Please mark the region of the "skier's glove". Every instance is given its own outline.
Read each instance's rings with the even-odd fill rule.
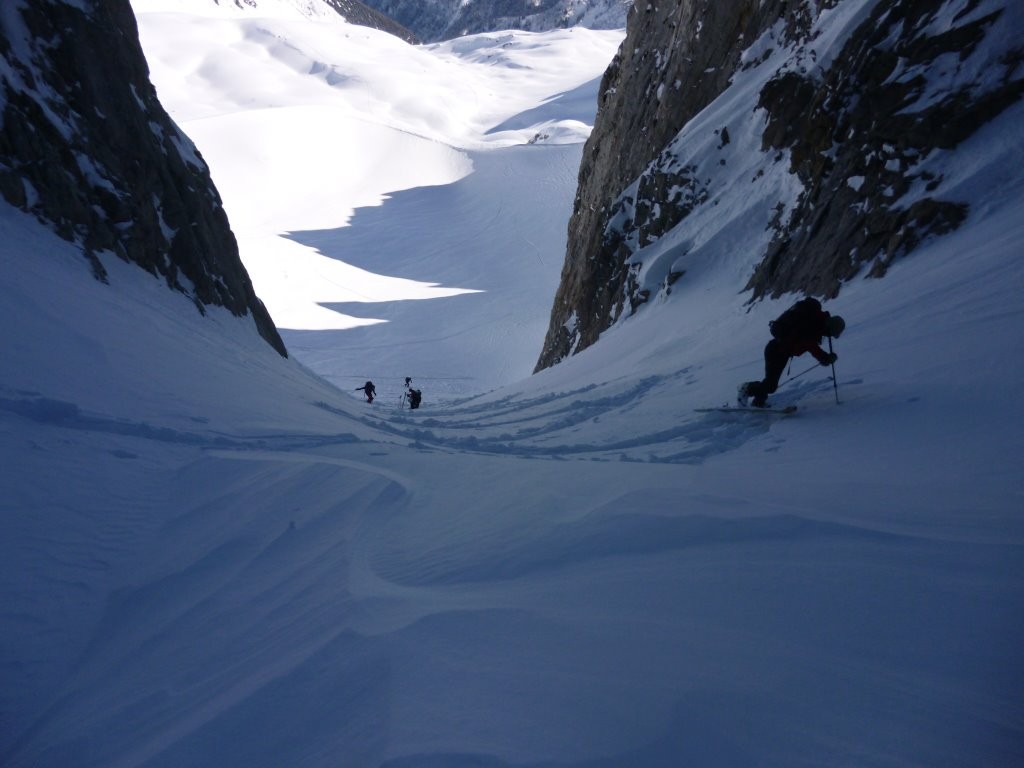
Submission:
[[[825,359],[821,363],[822,366],[828,366],[834,364],[838,359],[838,355],[833,352],[831,353],[827,353]]]

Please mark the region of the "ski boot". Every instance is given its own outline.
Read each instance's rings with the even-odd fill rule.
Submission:
[[[748,391],[749,382],[740,384],[737,390],[737,404],[741,407],[747,407],[748,401],[751,396]]]

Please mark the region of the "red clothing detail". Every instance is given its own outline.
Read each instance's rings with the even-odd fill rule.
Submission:
[[[799,356],[806,352],[810,352],[820,363],[827,363],[829,360],[828,354],[820,347],[820,336],[819,341],[807,340],[796,340],[790,347],[790,356]]]

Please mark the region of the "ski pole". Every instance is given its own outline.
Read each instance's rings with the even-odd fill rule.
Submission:
[[[816,364],[799,373],[788,378],[779,385],[781,386],[812,371],[816,369],[820,366],[816,363]]]
[[[835,368],[834,355],[832,344],[832,338],[830,335],[828,338],[830,355],[834,358],[831,364],[836,403],[840,405],[840,401],[838,393],[838,386]]]

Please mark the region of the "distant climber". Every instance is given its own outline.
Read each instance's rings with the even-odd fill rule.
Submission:
[[[405,390],[403,393],[403,402],[408,401],[410,409],[416,409],[419,407],[422,397],[421,391],[412,387],[411,382],[412,381],[411,377],[405,377]]]
[[[822,337],[838,338],[846,327],[842,317],[825,312],[818,300],[808,297],[797,302],[769,325],[773,337],[764,348],[765,371],[764,380],[745,382],[738,387],[738,401],[744,406],[750,398],[752,406],[762,408],[767,407],[767,397],[776,391],[782,374],[791,358],[809,351],[822,366],[833,365],[839,357],[833,352],[826,352],[820,347]]]
[[[362,390],[365,394],[368,403],[372,403],[376,394],[375,386],[371,381],[367,381],[363,386],[355,388],[357,391]]]

